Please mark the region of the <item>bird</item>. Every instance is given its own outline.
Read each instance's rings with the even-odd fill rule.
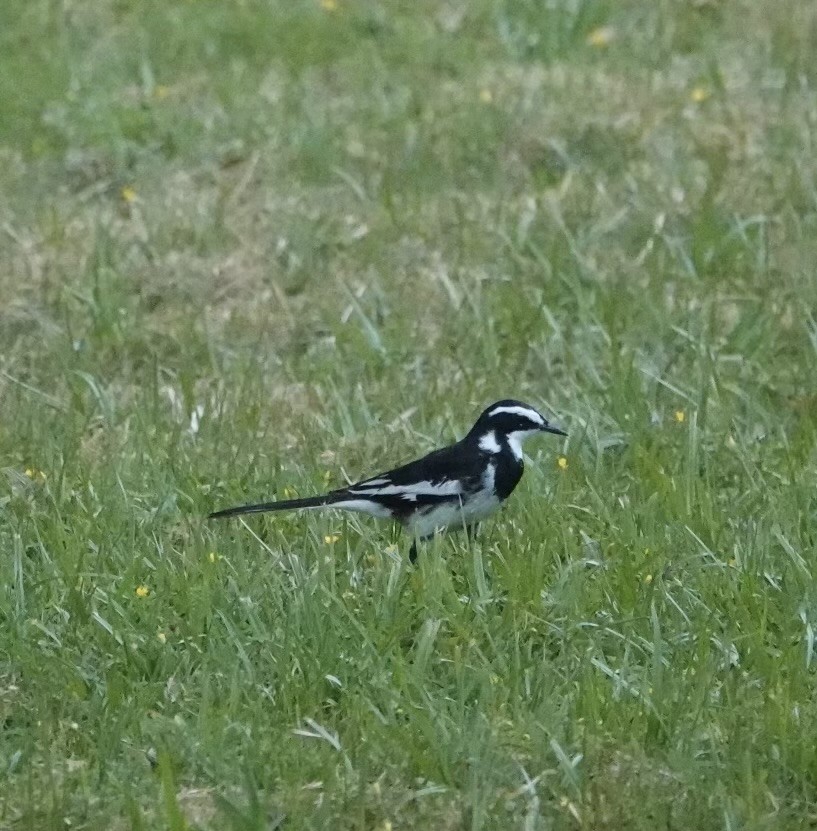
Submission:
[[[411,462],[350,485],[316,496],[237,506],[213,512],[207,518],[216,519],[263,512],[324,508],[343,509],[397,521],[413,537],[408,559],[414,564],[417,557],[417,542],[425,540],[441,530],[465,530],[474,534],[480,521],[496,512],[517,486],[524,472],[522,444],[525,439],[543,432],[566,437],[565,431],[549,421],[533,407],[518,400],[503,399],[485,408],[464,438]]]

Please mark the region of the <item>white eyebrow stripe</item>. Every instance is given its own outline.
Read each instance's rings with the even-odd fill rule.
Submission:
[[[492,454],[500,452],[501,446],[497,439],[495,431],[489,431],[480,438],[478,444],[479,448],[485,452]]]
[[[368,482],[360,486],[348,489],[351,493],[363,495],[375,496],[398,495],[408,498],[413,495],[453,496],[462,493],[462,486],[460,482],[453,480],[444,481],[437,483],[427,480],[405,485],[373,486]]]
[[[539,424],[544,425],[545,421],[539,413],[531,408],[520,406],[501,406],[495,408],[488,413],[490,417],[501,413],[505,413],[527,417],[532,421]]]

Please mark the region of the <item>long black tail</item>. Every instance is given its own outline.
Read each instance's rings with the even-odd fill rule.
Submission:
[[[264,512],[310,508],[329,506],[350,496],[341,491],[333,492],[319,496],[239,506],[221,510],[209,514],[208,519],[225,518],[245,514]]]

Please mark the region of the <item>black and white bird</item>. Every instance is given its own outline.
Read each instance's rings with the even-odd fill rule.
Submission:
[[[413,538],[410,554],[411,561],[416,560],[416,543],[429,537],[439,530],[475,530],[479,521],[493,514],[510,495],[520,481],[524,469],[522,442],[530,436],[543,432],[564,436],[566,432],[546,420],[535,408],[515,400],[501,400],[488,407],[463,439],[412,462],[351,485],[317,496],[234,507],[212,513],[209,518],[221,518],[259,512],[330,507],[366,513],[399,522]]]

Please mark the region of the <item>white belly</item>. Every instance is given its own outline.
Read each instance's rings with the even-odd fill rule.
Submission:
[[[460,530],[481,520],[494,513],[502,505],[494,490],[495,469],[492,464],[486,471],[483,481],[483,489],[463,502],[458,500],[440,504],[424,512],[415,514],[406,524],[407,530],[416,538],[428,537],[439,530]]]

